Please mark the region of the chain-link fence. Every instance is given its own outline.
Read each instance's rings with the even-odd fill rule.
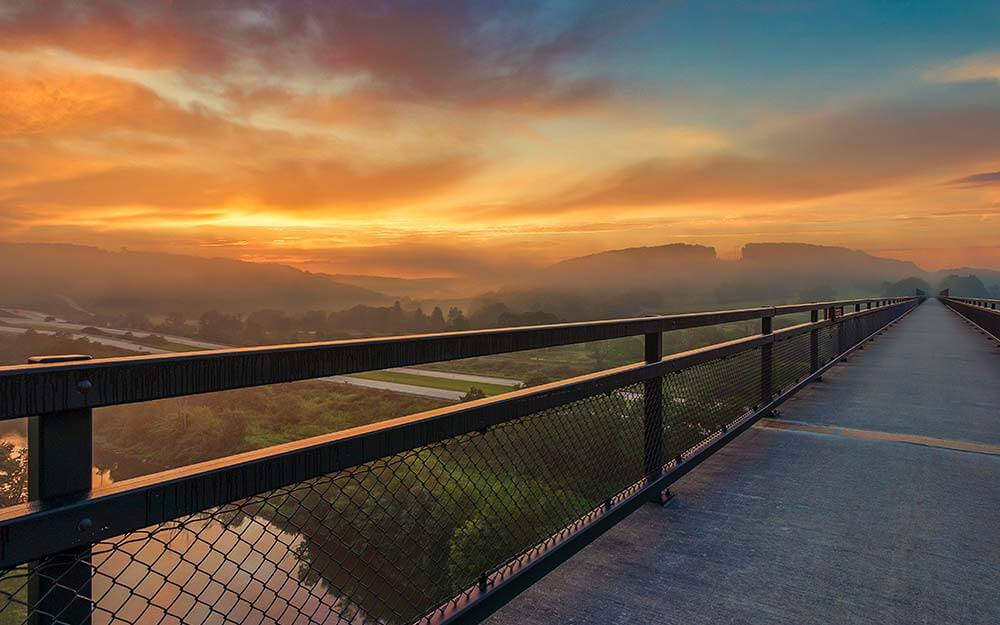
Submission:
[[[471,432],[106,540],[0,573],[0,623],[45,622],[76,623],[345,623],[401,624],[437,618],[459,599],[488,591],[531,559],[637,493],[646,482],[648,382],[640,381]],[[803,332],[777,333],[766,359],[761,344],[674,371],[651,381],[662,386],[662,461],[668,470],[762,407],[775,395],[797,383],[907,310],[900,305]],[[771,393],[762,392],[762,364],[770,361]],[[48,593],[29,606],[30,585],[39,583]]]

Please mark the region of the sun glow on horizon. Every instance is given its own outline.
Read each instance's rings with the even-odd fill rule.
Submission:
[[[387,272],[405,275],[414,258],[445,248],[531,263],[613,248],[687,241],[731,251],[750,241],[797,241],[877,251],[927,265],[1000,264],[1000,81],[989,5],[898,13],[888,7],[852,15],[827,6],[793,10],[719,6],[711,19],[699,6],[564,6],[555,11],[543,1],[519,14],[490,6],[462,8],[442,2],[433,13],[392,1],[377,14],[351,2],[310,5],[306,21],[286,7],[244,6],[237,12],[185,3],[90,3],[9,6],[0,23],[0,240],[63,242],[264,259],[327,270],[364,271],[366,266],[342,264],[360,247],[384,252]],[[813,34],[812,48],[790,39],[761,44],[761,28],[777,33],[790,24]],[[726,37],[732,58],[704,46],[718,38],[717,15],[728,15]],[[705,24],[699,36],[662,37],[682,23]],[[880,40],[882,60],[876,69],[859,53]],[[906,46],[908,32],[928,31],[919,54]],[[764,80],[749,84],[731,59],[738,59]],[[442,255],[440,272],[456,272],[454,256]],[[865,20],[895,24],[899,31],[881,32]]]

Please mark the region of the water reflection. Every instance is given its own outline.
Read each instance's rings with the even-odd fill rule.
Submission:
[[[369,622],[364,614],[330,592],[325,582],[305,574],[310,566],[301,557],[307,540],[301,534],[288,531],[259,516],[237,516],[228,520],[215,517],[191,520],[181,524],[167,524],[149,532],[134,532],[114,542],[96,546],[93,557],[95,572],[93,590],[96,601],[94,623],[126,622],[143,624],[196,622],[208,624],[230,622],[250,624],[281,623]]]
[[[108,486],[114,482],[155,472],[161,470],[161,468],[108,450],[94,447],[94,465],[92,469],[92,487]],[[27,437],[23,432],[15,431],[8,431],[0,435],[0,442],[13,444],[15,454],[22,453],[27,450]]]

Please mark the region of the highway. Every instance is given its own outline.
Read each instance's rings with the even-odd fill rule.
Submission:
[[[40,330],[47,330],[77,333],[90,326],[72,323],[52,316],[42,312],[20,309],[2,309],[11,311],[23,318],[7,316],[0,313],[0,324]],[[156,333],[170,342],[200,349],[222,349],[229,346],[176,335]],[[135,334],[137,332],[115,328],[100,327],[101,331],[111,335],[124,336],[130,333]],[[144,348],[144,353],[164,353],[164,350],[150,351],[151,348]],[[81,335],[98,342],[95,335],[87,334]],[[46,319],[56,319],[53,321],[46,321]]]
[[[124,339],[63,330],[66,334],[74,339],[84,338],[92,342],[124,350],[147,354],[155,354],[172,353],[168,350],[146,346]],[[31,330],[41,334],[54,335],[59,330],[38,328],[27,326],[20,326],[16,327],[0,325],[0,333],[7,334],[24,334]]]

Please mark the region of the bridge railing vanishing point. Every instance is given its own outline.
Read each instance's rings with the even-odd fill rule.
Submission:
[[[851,351],[917,306],[923,297],[854,300],[605,321],[356,340],[0,367],[0,419],[29,418],[29,503],[0,510],[0,622],[65,623],[454,623],[479,621],[647,501],[663,499],[666,488]],[[644,362],[146,476],[91,490],[91,427],[94,408],[275,383],[617,338],[644,335]],[[760,321],[759,334],[663,357],[663,332],[750,320]],[[774,317],[810,313],[810,321],[774,331]]]
[[[984,332],[1000,341],[1000,300],[992,299],[952,297],[943,293],[937,297],[943,303],[957,313],[977,326]]]

